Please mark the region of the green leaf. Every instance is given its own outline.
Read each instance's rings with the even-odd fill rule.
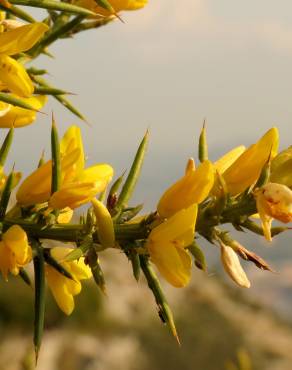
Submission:
[[[85,117],[70,103],[68,99],[67,99],[62,95],[53,95],[54,98],[58,101],[70,111],[79,118],[84,121],[87,122]],[[33,80],[38,84],[44,87],[53,88],[46,80],[38,76],[33,76]],[[0,99],[1,101],[1,97]]]
[[[100,265],[99,262],[97,254],[93,247],[89,251],[87,255],[89,265],[95,282],[101,291],[102,293],[106,295],[106,287],[104,275]]]
[[[193,241],[193,243],[187,248],[193,256],[194,258],[195,265],[200,269],[206,272],[207,270],[207,266],[205,256],[200,247],[196,242],[197,241]]]
[[[105,0],[93,0],[97,3],[96,4],[112,13],[115,13],[115,11],[113,7],[112,6],[109,1]]]
[[[51,190],[51,194],[52,194],[59,190],[61,185],[61,164],[60,151],[60,147],[58,133],[55,122],[54,117],[53,115],[52,117],[52,122],[51,137],[51,141],[52,163],[52,177]]]
[[[200,162],[202,162],[206,160],[208,160],[208,149],[206,133],[205,121],[204,119],[203,127],[200,134],[199,141],[199,146],[198,155]]]
[[[30,23],[33,23],[37,21],[31,16],[31,15],[20,8],[16,7],[12,5],[12,6],[8,8],[2,5],[0,5],[0,10],[2,10],[10,14]]]
[[[140,204],[140,205],[126,209],[123,210],[120,216],[119,222],[122,223],[128,222],[129,221],[135,217],[143,208],[143,204]]]
[[[32,283],[30,278],[28,274],[25,270],[26,269],[20,268],[19,271],[19,275],[26,284],[31,287],[32,285]]]
[[[153,294],[158,307],[160,319],[168,325],[172,333],[176,339],[179,345],[180,343],[179,338],[176,329],[172,313],[165,296],[163,292],[159,281],[154,271],[151,266],[147,257],[140,255],[140,264],[146,279],[149,287]]]
[[[0,203],[0,220],[2,220],[5,216],[8,205],[10,198],[11,193],[13,188],[14,180],[14,172],[12,171],[9,175],[5,183],[3,191],[1,196]]]
[[[92,247],[93,243],[92,238],[90,237],[86,237],[88,238],[85,238],[78,248],[74,249],[71,250],[73,251],[69,253],[64,259],[64,261],[68,262],[76,260],[85,255],[86,252]]]
[[[130,261],[131,261],[133,274],[137,282],[139,281],[140,275],[141,270],[140,261],[139,255],[135,248],[130,248],[128,251],[127,255]]]
[[[85,15],[78,15],[70,21],[68,16],[64,15],[60,16],[61,20],[60,21],[55,23],[54,27],[50,29],[38,43],[30,50],[29,54],[34,55],[32,56],[38,55],[47,47],[54,42],[62,37],[73,29],[83,21],[86,17]]]
[[[117,201],[115,209],[116,214],[114,219],[118,218],[122,210],[129,200],[133,193],[138,179],[140,175],[145,156],[149,137],[148,129],[142,141],[139,146],[134,160],[129,173]]]
[[[36,87],[34,91],[35,94],[44,95],[62,95],[71,94],[71,93],[64,90],[58,89],[59,88],[45,87]]]
[[[76,280],[74,278],[68,270],[66,269],[58,262],[52,257],[49,250],[44,250],[44,258],[47,264],[48,264],[61,274],[67,278],[72,280]]]
[[[0,92],[0,101],[2,101],[6,103],[26,109],[31,110],[38,112],[38,110],[37,110],[29,104],[24,101],[20,99],[16,98],[10,94]]]
[[[10,0],[11,5],[12,4],[26,6],[41,8],[47,9],[56,10],[72,13],[77,14],[88,16],[96,15],[95,13],[82,7],[81,7],[64,2],[60,1],[50,0]]]
[[[45,291],[45,266],[43,249],[37,240],[33,244],[34,250],[36,251],[36,255],[33,260],[34,265],[35,281],[35,309],[34,332],[34,341],[36,361],[37,362],[38,357],[42,339],[44,325],[45,305],[46,292]]]
[[[10,148],[13,140],[14,132],[14,128],[12,127],[8,132],[1,147],[0,152],[0,166],[4,167]]]

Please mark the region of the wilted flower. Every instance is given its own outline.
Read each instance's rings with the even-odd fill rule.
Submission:
[[[232,280],[242,287],[249,288],[250,286],[250,282],[247,277],[240,263],[239,258],[235,251],[231,247],[221,243],[221,260],[224,268],[226,272],[231,278]]]
[[[8,280],[8,273],[13,273],[11,274],[16,275],[19,273],[19,269],[27,264],[31,261],[32,257],[32,250],[28,242],[28,239],[25,231],[21,227],[17,225],[13,225],[4,233],[0,242],[0,269],[3,276],[5,280]]]
[[[268,241],[272,241],[271,232],[271,225],[273,218],[285,223],[292,222],[292,191],[286,186],[281,184],[273,183],[269,183],[256,190],[254,194],[256,199],[256,203],[258,212],[262,222],[265,237]]]
[[[73,250],[69,248],[56,247],[51,249],[51,253],[52,257],[64,267],[71,275],[74,280],[68,278],[63,275],[55,269],[49,265],[46,265],[46,275],[48,284],[51,291],[57,303],[60,308],[65,314],[70,315],[74,308],[74,296],[79,294],[82,288],[80,280],[87,279],[91,278],[92,274],[90,268],[84,263],[84,259],[82,256],[78,261],[64,262],[64,258]]]

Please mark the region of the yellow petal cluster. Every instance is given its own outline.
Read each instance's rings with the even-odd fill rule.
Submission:
[[[47,97],[43,95],[33,96],[29,98],[22,98],[21,100],[26,103],[33,107],[35,111],[22,108],[5,103],[1,102],[0,109],[0,128],[22,127],[31,124],[36,118],[36,112],[42,108],[45,104],[47,100]]]
[[[48,26],[43,23],[36,22],[31,24],[19,27],[9,31],[0,33],[0,82],[6,86],[12,93],[24,98],[28,98],[33,94],[34,88],[32,83],[24,67],[14,59],[11,56],[28,50],[39,40],[48,29]]]
[[[111,5],[114,10],[115,13],[119,13],[121,11],[137,10],[144,7],[147,4],[148,0],[109,0],[110,5]],[[95,0],[74,0],[74,4],[88,9],[100,15],[107,16],[114,14],[109,11],[99,6]]]
[[[196,218],[199,203],[203,202],[209,194],[214,184],[214,167],[210,161],[204,161],[196,170],[194,161],[189,158],[186,168],[185,175],[168,189],[163,194],[158,204],[157,208],[159,216],[166,219],[163,223],[154,228],[149,235],[146,245],[152,261],[157,267],[160,272],[169,283],[176,287],[182,287],[188,284],[190,278],[192,261],[188,251],[185,248],[191,244],[194,238]]]
[[[46,267],[46,276],[49,287],[57,303],[60,308],[65,314],[70,315],[74,308],[74,296],[79,294],[82,288],[80,280],[87,279],[91,278],[92,274],[90,269],[84,262],[84,258],[82,257],[77,261],[65,262],[62,260],[73,250],[69,248],[56,247],[51,249],[51,253],[52,257],[64,267],[72,276],[74,280],[67,278],[52,267],[48,265]]]
[[[162,196],[158,204],[157,208],[159,215],[166,218],[171,216],[180,210],[188,207],[195,203],[201,203],[208,195],[214,184],[214,167],[210,161],[204,161],[196,170],[193,164],[188,163],[185,175],[168,189],[165,192]]]
[[[62,209],[68,207],[72,209],[76,208],[83,204],[88,202],[98,193],[103,191],[113,176],[113,168],[107,164],[98,164],[84,169],[84,153],[80,129],[73,125],[66,133],[63,138],[60,145],[61,153],[61,165],[62,179],[61,188],[51,196],[52,164],[50,160],[40,167],[27,177],[20,186],[17,192],[16,197],[19,204],[25,206],[31,205],[39,203],[49,202],[49,206],[55,209]]]
[[[32,257],[32,250],[28,242],[27,236],[25,232],[21,227],[17,225],[13,225],[4,233],[0,242],[0,269],[3,276],[6,281],[8,278],[8,274],[11,273],[16,276],[19,272],[19,269],[27,264],[31,261]]]
[[[261,219],[265,237],[268,241],[272,241],[271,232],[271,225],[273,218],[285,223],[292,222],[292,191],[286,186],[281,184],[273,183],[269,183],[256,190],[254,194],[256,199],[256,203],[258,212]]]
[[[256,182],[259,177],[263,167],[267,163],[269,159],[273,159],[277,153],[278,148],[279,136],[277,128],[274,127],[269,130],[258,142],[250,146],[248,149],[244,150],[244,147],[239,147],[228,153],[215,163],[215,167],[222,176],[226,184],[228,192],[232,195],[236,195],[244,191]]]
[[[194,204],[186,209],[181,210],[161,224],[154,228],[149,235],[146,245],[152,261],[157,267],[163,277],[172,285],[176,287],[183,287],[188,284],[191,276],[192,259],[189,253],[185,248],[193,242],[197,212],[197,204]]]

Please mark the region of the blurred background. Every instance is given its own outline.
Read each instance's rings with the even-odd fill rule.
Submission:
[[[53,109],[61,134],[72,124],[78,124],[82,130],[89,163],[106,162],[112,164],[118,176],[130,166],[136,148],[146,129],[150,129],[151,139],[142,176],[132,203],[145,203],[145,210],[154,209],[157,201],[165,189],[183,173],[186,159],[197,154],[197,142],[202,123],[206,118],[210,156],[213,160],[238,144],[250,145],[275,124],[279,128],[282,148],[291,145],[292,97],[292,4],[287,0],[279,2],[214,0],[151,0],[143,10],[121,14],[125,24],[117,21],[101,29],[84,33],[66,42],[60,41],[50,49],[56,59],[41,57],[37,65],[50,71],[50,80],[54,85],[77,94],[71,99],[87,118],[90,125],[84,124],[51,100],[45,108],[47,115],[40,115],[34,125],[17,130],[10,163],[27,174],[35,167],[44,147],[49,157],[50,114]],[[88,286],[78,298],[75,313],[68,319],[62,315],[48,294],[47,329],[39,363],[40,370],[160,370],[164,369],[235,370],[235,364],[242,361],[242,369],[290,370],[292,362],[292,250],[287,235],[278,237],[269,249],[264,239],[233,233],[241,243],[267,259],[278,273],[258,272],[254,266],[244,265],[253,287],[246,291],[232,285],[222,271],[218,250],[203,243],[208,261],[208,275],[195,270],[189,289],[179,290],[165,286],[176,320],[182,343],[181,349],[159,321],[153,299],[143,280],[136,284],[125,256],[115,252],[106,253],[102,258],[108,285],[108,298],[102,297],[94,286]],[[0,305],[0,370],[30,370],[30,348],[33,319],[32,291],[16,278],[8,284],[1,282]],[[40,20],[43,14],[32,10]]]

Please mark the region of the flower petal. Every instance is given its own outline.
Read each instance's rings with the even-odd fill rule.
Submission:
[[[0,126],[1,128],[22,127],[31,124],[36,118],[36,111],[29,110],[14,106],[11,106],[10,110],[7,113],[0,117]],[[47,100],[47,97],[43,95],[35,96],[28,98],[23,98],[22,100],[30,105],[37,110],[43,107]]]
[[[29,97],[33,94],[34,88],[33,84],[24,67],[18,62],[14,59],[8,56],[4,55],[0,55],[0,79],[2,83],[4,83],[11,92],[22,97]]]
[[[152,262],[154,263],[163,277],[172,285],[176,287],[184,287],[189,283],[191,274],[191,270],[192,262],[191,257],[188,252],[177,244],[169,242],[161,242],[161,244],[151,243],[151,241],[148,245],[148,249],[151,257]]]
[[[46,274],[48,285],[59,307],[65,314],[70,315],[74,308],[74,299],[72,293],[69,292],[68,285],[68,281],[71,281],[62,275],[52,267],[47,265],[46,268]]]
[[[157,207],[158,213],[163,217],[169,217],[176,213],[180,210],[188,207],[194,203],[201,203],[208,195],[214,184],[214,167],[210,161],[205,161],[194,171],[188,170],[184,176],[167,190],[162,196]]]
[[[215,169],[221,174],[225,172],[239,157],[245,150],[246,149],[245,146],[242,145],[235,148],[228,152],[216,161],[214,164]]]
[[[223,177],[227,186],[229,193],[233,195],[236,195],[242,192],[255,183],[259,176],[263,167],[269,158],[273,158],[277,153],[279,137],[277,128],[272,128],[255,144],[251,145],[224,173]]]
[[[84,167],[84,159],[85,159],[82,139],[81,132],[80,128],[77,126],[72,125],[74,126],[69,127],[69,128],[64,135],[60,143],[60,148],[61,154],[65,155],[71,153],[77,148],[79,149],[79,155],[77,160],[76,161],[76,170],[77,174],[81,173]]]
[[[79,183],[70,183],[66,184],[58,191],[54,193],[51,197],[49,201],[49,205],[55,209],[62,209],[68,207],[74,209],[82,205],[91,201],[95,197],[98,192],[102,191],[100,185],[92,182],[88,183]]]
[[[3,241],[10,250],[15,256],[16,262],[20,267],[28,263],[30,259],[32,254],[30,245],[28,243],[28,239],[25,231],[21,227],[17,225],[13,225],[4,233],[2,237]]]
[[[0,54],[13,55],[29,50],[43,35],[49,28],[48,26],[43,23],[36,22],[31,24],[16,28],[16,29],[2,33],[0,35]]]
[[[192,204],[189,208],[181,210],[161,224],[154,228],[150,233],[149,238],[156,242],[178,240],[184,243],[184,246],[190,245],[193,240],[198,207],[197,204]]]

